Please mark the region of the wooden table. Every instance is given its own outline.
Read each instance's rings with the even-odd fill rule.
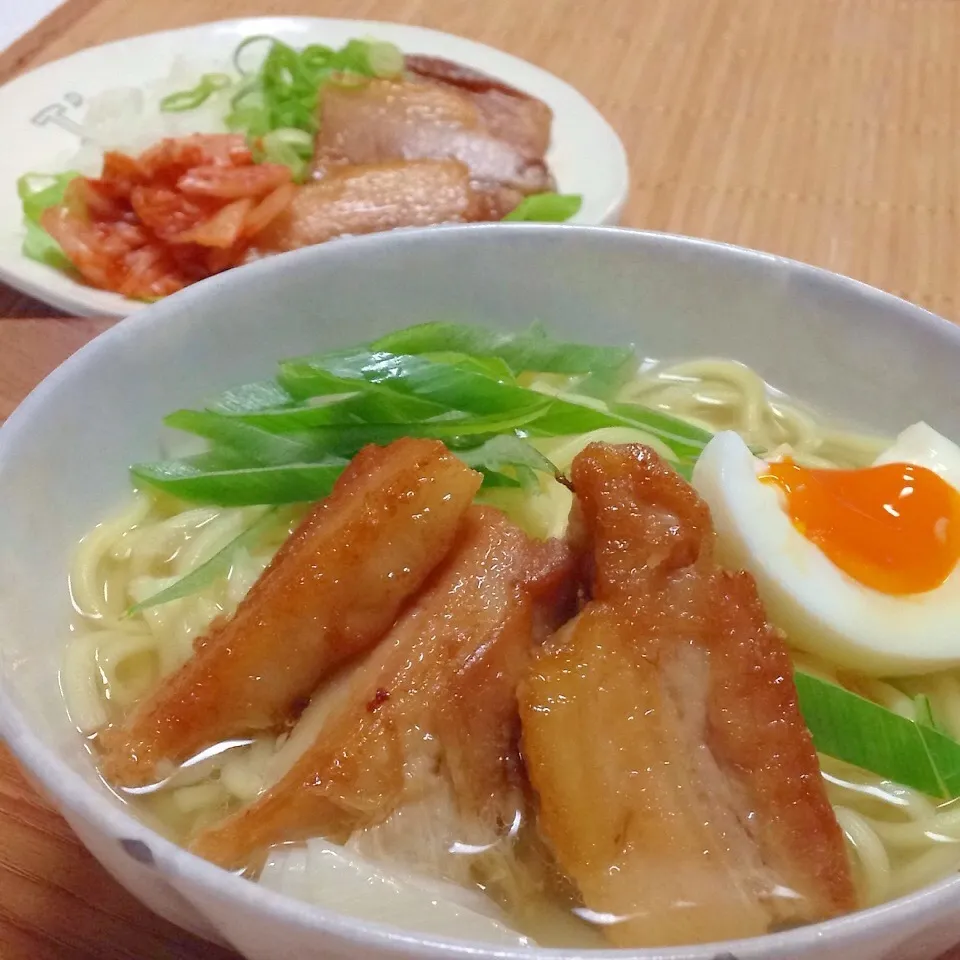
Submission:
[[[543,66],[574,84],[604,112],[622,136],[630,157],[633,191],[623,220],[627,225],[710,237],[776,252],[829,267],[906,297],[955,320],[960,319],[960,279],[954,242],[960,205],[960,2],[948,0],[286,0],[71,0],[0,57],[0,80],[89,45],[137,33],[231,16],[289,13],[395,20],[444,29],[498,46]],[[226,958],[226,954],[176,931],[137,905],[96,866],[59,818],[30,790],[0,746],[0,958],[6,960],[80,960],[84,958]],[[0,418],[5,417],[35,382],[110,321],[68,319],[0,285],[0,324]]]

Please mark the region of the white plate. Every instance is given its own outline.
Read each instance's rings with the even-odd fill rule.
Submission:
[[[442,56],[487,73],[544,100],[554,111],[553,140],[547,159],[562,192],[582,194],[584,206],[572,222],[584,224],[617,224],[628,192],[628,170],[624,148],[615,131],[580,93],[553,75],[521,59],[482,44],[434,30],[382,22],[296,17],[236,19],[141,36],[91,48],[44,66],[0,88],[0,126],[11,149],[0,151],[0,279],[26,293],[53,306],[80,315],[125,316],[144,304],[78,283],[65,274],[21,256],[21,210],[15,187],[17,177],[28,171],[54,172],[81,145],[76,123],[83,118],[88,100],[108,89],[148,85],[166,78],[178,57],[197,64],[228,60],[241,38],[268,33],[298,48],[311,42],[339,46],[352,37],[372,36],[395,44],[404,52]]]

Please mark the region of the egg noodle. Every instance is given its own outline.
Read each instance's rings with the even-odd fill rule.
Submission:
[[[237,548],[228,572],[194,594],[128,615],[129,608],[196,569],[262,516],[265,508],[194,507],[152,492],[139,492],[123,511],[100,525],[81,541],[71,569],[70,588],[77,615],[60,680],[71,718],[86,736],[120,715],[192,655],[194,639],[202,635],[216,616],[230,615],[302,515],[302,509],[282,510],[254,549]],[[668,366],[645,362],[620,399],[642,403],[711,429],[736,431],[762,456],[788,452],[805,466],[861,467],[870,464],[889,441],[836,428],[768,387],[759,375],[740,363],[705,358]],[[877,904],[960,870],[960,801],[940,803],[920,793],[826,757],[820,757],[828,794],[846,838],[863,905]],[[160,788],[132,799],[155,827],[180,840],[253,797],[277,780],[314,736],[324,718],[322,704],[313,703],[291,734],[239,742],[205,760],[173,772]],[[917,718],[917,695],[925,694],[937,724],[960,740],[960,672],[943,671],[928,677],[884,681],[855,675],[797,651],[794,661],[808,671],[843,685],[911,719]],[[570,504],[570,492],[551,479],[544,479],[541,492],[494,490],[483,498],[502,507],[531,532],[542,536],[562,534]],[[616,427],[576,437],[552,438],[537,445],[563,470],[590,440],[659,442],[637,430]],[[545,392],[562,392],[564,382],[536,376],[527,385]]]

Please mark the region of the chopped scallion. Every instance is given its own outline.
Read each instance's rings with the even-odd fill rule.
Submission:
[[[232,84],[231,78],[227,74],[219,73],[209,73],[201,76],[200,80],[194,88],[172,93],[161,99],[159,106],[162,112],[181,112],[195,109],[207,101],[212,94]]]
[[[820,752],[936,798],[949,799],[960,796],[960,743],[928,725],[915,722],[837,685],[802,671],[796,671],[795,678],[801,712],[813,738],[816,749]]]
[[[564,222],[576,215],[582,206],[582,197],[578,195],[567,195],[547,192],[527,196],[509,213],[502,219],[506,222]]]
[[[25,257],[58,269],[70,269],[71,265],[59,245],[40,225],[40,217],[46,209],[63,203],[68,184],[80,174],[73,171],[60,174],[27,173],[17,179],[17,192],[21,203],[25,233],[21,249]]]
[[[512,485],[533,483],[537,473],[555,474],[555,468],[525,437],[571,436],[606,427],[631,427],[655,436],[673,454],[675,464],[685,475],[711,435],[681,420],[646,408],[524,387],[516,378],[536,372],[562,378],[614,377],[636,365],[632,350],[554,342],[538,327],[515,335],[447,324],[423,324],[382,338],[372,345],[283,361],[276,381],[260,381],[229,390],[210,402],[206,411],[182,410],[168,416],[167,425],[207,438],[211,445],[207,455],[133,467],[136,478],[188,500],[228,504],[281,503],[324,496],[345,461],[368,443],[385,444],[403,436],[440,438],[458,455],[484,472],[486,484]]]
[[[276,509],[269,509],[209,559],[170,585],[131,607],[126,612],[126,616],[133,616],[147,609],[173,601],[196,593],[213,583],[217,578],[228,573],[238,550],[256,545],[276,515]]]
[[[618,371],[624,367],[636,368],[636,355],[631,347],[604,347],[552,340],[538,324],[518,333],[506,333],[476,326],[436,322],[412,326],[380,338],[371,345],[371,350],[397,354],[420,355],[453,352],[475,356],[490,356],[502,359],[515,375],[525,372],[542,372],[572,375],[595,374],[606,371]]]

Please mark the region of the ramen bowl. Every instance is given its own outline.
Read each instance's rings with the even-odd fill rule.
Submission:
[[[559,960],[608,954],[571,949],[508,948],[423,936],[290,900],[199,859],[147,827],[105,786],[64,707],[57,679],[72,612],[66,587],[69,557],[80,536],[129,492],[129,464],[155,457],[162,416],[231,385],[269,376],[277,359],[345,346],[421,320],[442,319],[516,329],[540,319],[556,336],[605,344],[636,344],[641,356],[671,358],[692,355],[736,358],[791,395],[848,422],[887,433],[921,419],[948,436],[960,437],[960,329],[906,302],[827,272],[769,255],[692,239],[601,228],[481,225],[392,233],[338,242],[265,261],[198,284],[131,317],[88,344],[39,385],[0,430],[0,731],[26,771],[109,873],[153,910],[182,927],[257,960],[286,955],[302,958]],[[926,960],[960,941],[960,877],[951,877],[910,896],[830,921],[749,940],[710,945],[617,951],[623,960],[770,960]]]

